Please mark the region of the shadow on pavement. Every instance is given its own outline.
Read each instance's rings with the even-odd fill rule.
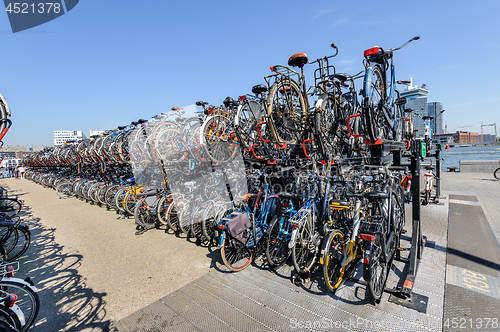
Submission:
[[[40,222],[40,218],[34,217],[29,207],[25,205],[20,213],[22,224],[28,225],[32,234],[30,246],[25,254],[19,258],[20,268],[16,274],[17,278],[33,277],[40,299],[40,310],[34,325],[29,330],[34,332],[51,331],[109,331],[111,322],[104,319],[106,314],[104,297],[107,293],[97,293],[86,286],[85,279],[77,271],[84,257],[76,252],[65,252],[64,247],[55,241],[55,228],[45,228]],[[20,195],[23,193],[14,193]]]

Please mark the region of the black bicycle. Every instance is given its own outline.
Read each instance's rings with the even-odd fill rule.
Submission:
[[[496,179],[499,180],[500,180],[500,167],[496,169],[493,174]]]

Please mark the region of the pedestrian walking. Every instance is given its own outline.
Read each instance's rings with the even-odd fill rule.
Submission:
[[[21,165],[18,170],[19,171],[20,179],[24,179],[24,177],[26,170],[24,167],[24,166]]]

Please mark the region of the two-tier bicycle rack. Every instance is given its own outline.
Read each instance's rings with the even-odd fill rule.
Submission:
[[[411,175],[411,192],[413,197],[418,199],[412,199],[412,224],[411,247],[403,250],[409,250],[408,258],[401,258],[401,248],[398,248],[394,259],[407,265],[403,270],[403,274],[400,278],[400,283],[404,279],[403,285],[393,288],[385,287],[384,291],[391,294],[388,301],[410,308],[420,311],[426,311],[427,303],[424,296],[414,293],[413,288],[417,275],[419,264],[426,241],[426,237],[422,235],[421,226],[420,201],[420,140],[414,140],[410,143],[391,141],[378,141],[373,144],[367,144],[371,157],[370,163],[373,165],[383,165],[388,166],[393,169],[409,170]],[[355,282],[366,286],[366,281],[349,277],[349,281]],[[406,164],[402,163],[402,158],[410,158],[410,163]]]

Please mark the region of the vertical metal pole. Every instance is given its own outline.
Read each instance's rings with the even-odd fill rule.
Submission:
[[[436,192],[436,196],[435,200],[437,204],[439,202],[440,194],[440,186],[441,170],[440,151],[440,145],[438,145],[438,147],[436,150],[436,186],[437,184]]]
[[[411,168],[412,180],[411,184],[412,200],[412,236],[409,260],[409,266],[405,282],[401,290],[402,295],[411,296],[413,285],[415,279],[418,266],[418,260],[421,255],[421,247],[422,241],[420,227],[420,158],[421,140],[415,140],[412,142],[411,153]]]

